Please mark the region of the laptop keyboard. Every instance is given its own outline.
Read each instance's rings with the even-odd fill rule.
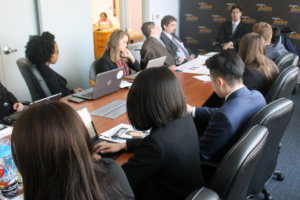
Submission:
[[[93,92],[88,92],[90,93],[82,94],[82,96],[90,98],[89,97],[91,98],[93,94]]]

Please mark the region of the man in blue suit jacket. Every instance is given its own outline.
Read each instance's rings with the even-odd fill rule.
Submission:
[[[207,60],[206,64],[210,71],[210,76],[214,90],[219,97],[225,98],[225,102],[222,107],[218,108],[199,107],[195,108],[188,105],[188,112],[193,115],[196,126],[199,134],[200,150],[201,157],[207,160],[211,159],[218,160],[222,158],[239,137],[239,132],[258,111],[266,105],[265,99],[261,93],[255,90],[249,90],[243,83],[244,64],[241,58],[233,51],[225,51],[220,54],[214,56]]]

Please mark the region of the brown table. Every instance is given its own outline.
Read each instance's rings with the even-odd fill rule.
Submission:
[[[180,82],[184,93],[186,97],[186,102],[193,106],[201,106],[208,98],[213,93],[213,89],[210,82],[203,82],[192,77],[196,74],[183,73],[181,72],[174,72],[176,76]],[[93,101],[87,101],[78,104],[70,102],[67,100],[70,96],[65,97],[61,99],[61,101],[67,103],[72,106],[76,110],[85,107],[91,112],[118,99],[122,100],[126,100],[129,89],[120,89],[119,91]],[[93,121],[96,129],[98,133],[101,133],[108,130],[117,125],[121,123],[129,123],[126,113],[114,119],[110,119],[96,116],[92,116]],[[125,153],[115,160],[121,165],[126,162],[132,154]]]

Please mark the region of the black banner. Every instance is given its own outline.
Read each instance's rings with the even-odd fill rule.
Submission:
[[[257,22],[264,21],[274,26],[278,26],[282,29],[290,28],[293,32],[283,35],[289,37],[296,48],[298,55],[300,55],[300,0],[235,0],[230,1],[218,0],[180,0],[180,38],[184,41],[185,45],[196,53],[207,52],[212,51],[213,47],[213,41],[215,41],[217,34],[222,23],[231,19],[231,12],[230,10],[233,5],[239,5],[242,9],[243,15],[241,20],[248,24],[253,24]]]

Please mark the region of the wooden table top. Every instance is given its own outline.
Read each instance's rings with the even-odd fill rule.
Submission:
[[[204,82],[193,78],[194,74],[185,73],[179,72],[174,72],[176,76],[180,82],[185,96],[186,96],[186,102],[193,106],[199,106],[203,105],[206,100],[210,97],[213,92],[213,89],[210,82]],[[86,101],[78,104],[70,102],[67,100],[70,96],[65,97],[59,100],[66,103],[73,107],[75,110],[79,110],[80,108],[87,107],[90,113],[91,112],[98,109],[118,99],[122,100],[126,100],[129,89],[120,89],[119,91],[92,101]],[[117,125],[121,123],[125,123],[130,124],[127,117],[127,113],[125,113],[115,119],[110,119],[97,116],[92,116],[93,121],[96,129],[98,133],[101,133],[108,130]],[[115,161],[121,165],[126,162],[132,154],[127,153],[124,153]]]

